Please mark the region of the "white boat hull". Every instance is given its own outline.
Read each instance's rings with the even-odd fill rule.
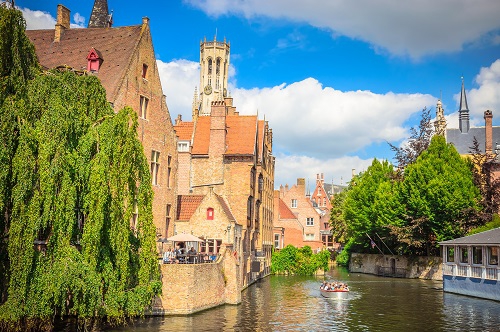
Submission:
[[[348,297],[349,291],[343,290],[326,290],[320,289],[320,292],[323,297],[330,298],[344,299]]]

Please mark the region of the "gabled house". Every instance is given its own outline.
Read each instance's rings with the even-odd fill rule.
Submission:
[[[62,5],[57,6],[57,22],[54,29],[36,30],[27,30],[26,34],[35,46],[36,54],[42,66],[47,69],[63,66],[98,77],[106,91],[108,101],[116,111],[126,106],[132,107],[137,113],[139,125],[138,136],[142,143],[150,166],[154,194],[153,207],[153,217],[159,239],[173,234],[172,220],[176,211],[177,140],[163,93],[158,72],[148,18],[142,18],[142,24],[122,27],[111,27],[112,19],[105,0],[95,0],[88,28],[78,29],[70,29],[70,11]]]

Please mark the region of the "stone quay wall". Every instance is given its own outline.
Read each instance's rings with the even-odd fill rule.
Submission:
[[[154,300],[153,309],[150,315],[187,315],[224,304],[239,304],[241,301],[241,285],[239,269],[239,265],[233,253],[232,245],[226,245],[226,249],[216,262],[212,263],[192,264],[161,264],[162,294]]]
[[[353,273],[361,273],[409,278],[416,278],[434,280],[442,280],[442,258],[429,256],[421,257],[396,256],[376,254],[366,254],[352,253],[349,266],[349,271]]]

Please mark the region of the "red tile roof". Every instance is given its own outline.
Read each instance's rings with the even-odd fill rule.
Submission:
[[[205,196],[203,195],[179,195],[177,201],[177,213],[176,220],[190,220],[190,219],[202,201]]]
[[[174,126],[174,129],[180,141],[181,140],[189,140],[189,142],[192,138],[193,131],[194,127],[194,123],[192,122],[182,122]]]
[[[279,202],[279,219],[297,219],[297,218],[293,212],[290,209],[284,202],[280,197]]]
[[[199,117],[194,128],[194,135],[192,153],[194,155],[208,155],[209,146],[210,140],[210,116],[203,116]]]
[[[140,39],[142,30],[142,25],[123,27],[107,28],[68,29],[62,34],[60,42],[54,42],[55,29],[43,30],[27,30],[26,33],[35,46],[36,53],[42,66],[50,69],[62,65],[66,65],[78,70],[87,70],[87,56],[92,48],[96,49],[102,56],[103,61],[96,76],[100,79],[107,93],[108,101],[114,101],[121,81],[124,76],[134,52]]]
[[[226,139],[226,143],[227,147],[225,155],[250,155],[255,153],[256,140],[257,136],[256,134],[257,126],[257,116],[248,116],[232,115],[226,117],[227,134]]]

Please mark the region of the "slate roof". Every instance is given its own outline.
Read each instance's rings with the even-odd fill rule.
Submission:
[[[92,48],[96,49],[102,56],[103,61],[100,67],[99,72],[94,74],[99,78],[107,93],[108,101],[114,102],[121,81],[125,75],[130,62],[131,58],[135,51],[141,36],[142,29],[142,25],[123,27],[107,28],[68,29],[62,34],[60,42],[54,42],[55,29],[39,30],[27,30],[26,34],[35,46],[35,50],[40,63],[44,67],[50,69],[62,65],[66,65],[78,70],[87,70],[87,56]]]
[[[451,240],[439,242],[440,245],[500,245],[500,228],[496,228],[491,230],[464,237],[459,238]]]
[[[347,186],[343,185],[335,185],[334,183],[333,188],[333,194],[336,194],[341,192],[347,188]],[[332,184],[324,183],[324,188],[326,192],[330,199],[333,195],[332,194]]]
[[[190,219],[204,198],[204,195],[179,195],[177,201],[177,213],[176,220],[190,220]]]
[[[279,219],[297,219],[297,217],[296,216],[284,202],[280,197],[279,202]]]
[[[185,141],[187,140],[191,141],[194,127],[194,123],[192,122],[182,122],[174,126],[174,129],[180,141],[181,140]]]
[[[469,148],[473,146],[473,139],[475,136],[479,144],[479,147],[483,153],[485,150],[485,127],[474,127],[469,129],[468,133],[461,133],[459,129],[446,129],[446,139],[448,143],[452,143],[461,155],[469,154],[471,149]],[[500,127],[494,126],[492,129],[492,135],[493,151],[497,145],[495,144],[500,144]]]

